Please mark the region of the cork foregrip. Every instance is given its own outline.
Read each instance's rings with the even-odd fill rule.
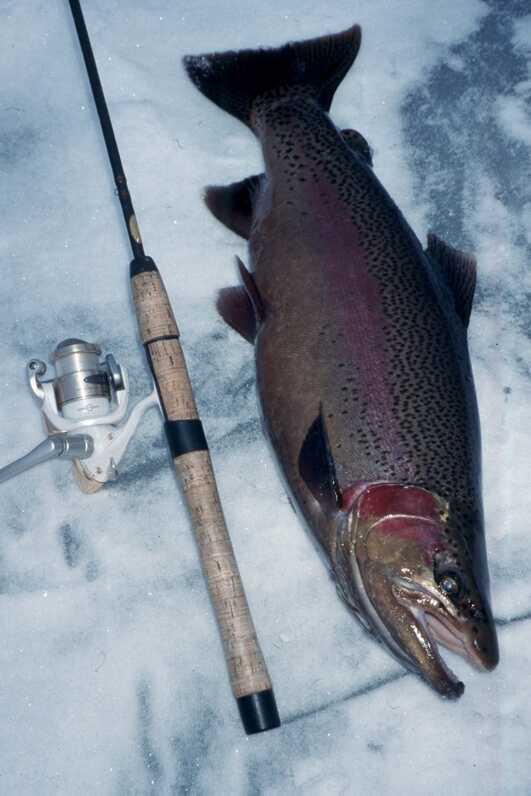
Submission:
[[[257,638],[226,525],[216,485],[209,450],[197,450],[175,457],[174,462],[187,502],[199,550],[203,570],[217,618],[234,695],[238,698],[270,689],[272,686]],[[168,420],[194,420],[199,418],[181,346],[178,337],[179,333],[168,297],[158,271],[150,271],[135,275],[132,279],[133,296],[142,340],[148,350],[163,409]]]
[[[147,271],[136,275],[131,279],[132,285],[133,301],[135,305],[141,339],[144,344],[153,339],[164,336],[178,336],[178,329],[168,296],[158,271]]]

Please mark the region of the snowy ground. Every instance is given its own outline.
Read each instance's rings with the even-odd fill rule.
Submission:
[[[0,793],[10,796],[164,794],[448,794],[530,794],[531,547],[529,541],[530,368],[531,132],[531,17],[526,1],[342,0],[326,4],[296,0],[265,3],[85,0],[86,15],[145,243],[162,272],[175,308],[213,455],[226,514],[284,723],[280,730],[246,739],[233,701],[183,502],[168,464],[159,416],[149,414],[123,463],[121,480],[92,497],[79,493],[67,464],[51,463],[2,486],[0,552],[1,704]],[[246,258],[245,244],[213,220],[199,201],[202,185],[235,181],[261,169],[259,148],[248,129],[204,100],[182,74],[181,55],[218,49],[274,45],[361,23],[365,39],[356,65],[337,93],[331,113],[339,127],[358,127],[374,148],[375,170],[422,238],[430,227],[454,244],[478,253],[479,284],[470,333],[483,427],[486,517],[494,609],[499,626],[502,662],[492,675],[476,674],[462,660],[451,661],[468,688],[458,704],[446,704],[369,639],[345,612],[311,543],[290,508],[257,420],[252,350],[216,318],[215,290],[234,281],[234,253]],[[39,414],[26,385],[25,362],[34,355],[44,359],[68,335],[99,342],[129,368],[135,398],[146,393],[150,383],[129,298],[129,251],[66,0],[3,0],[0,4],[0,138],[2,302],[1,326],[0,466],[34,446],[43,437]]]

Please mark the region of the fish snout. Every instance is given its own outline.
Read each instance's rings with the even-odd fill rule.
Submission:
[[[484,671],[491,671],[496,667],[499,661],[499,653],[496,629],[490,608],[488,597],[481,595],[479,589],[472,598],[467,598],[454,605],[449,598],[439,595],[438,604],[440,611],[432,611],[430,605],[427,610],[427,622],[435,638],[447,648],[461,655],[472,665],[476,668]]]

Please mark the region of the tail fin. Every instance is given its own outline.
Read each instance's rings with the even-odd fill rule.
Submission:
[[[249,126],[252,107],[255,100],[265,94],[297,87],[304,87],[314,93],[324,110],[329,110],[334,93],[355,59],[361,43],[361,28],[357,24],[346,31],[300,42],[290,43],[275,49],[243,50],[184,57],[184,66],[190,78],[201,92],[219,106],[239,119]]]

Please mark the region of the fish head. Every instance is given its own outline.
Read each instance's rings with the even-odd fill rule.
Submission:
[[[489,670],[495,667],[498,660],[497,640],[488,599],[476,582],[472,561],[463,538],[450,528],[448,503],[436,494],[419,487],[388,483],[376,483],[365,486],[354,495],[347,513],[337,552],[338,574],[341,590],[352,595],[351,603],[364,615],[370,626],[401,662],[418,673],[443,696],[455,698],[463,693],[464,687],[446,665],[438,650],[438,643],[460,654],[477,667]]]

